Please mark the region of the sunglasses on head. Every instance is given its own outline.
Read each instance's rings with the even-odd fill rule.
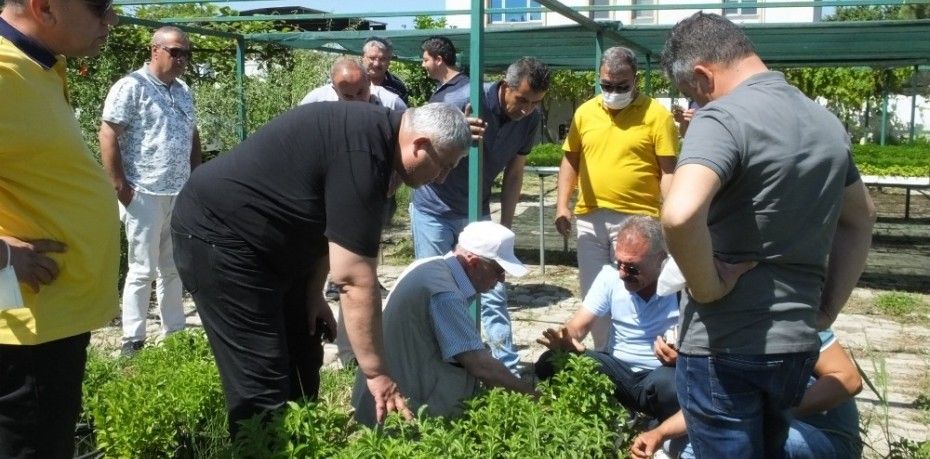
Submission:
[[[640,270],[637,266],[633,264],[629,264],[621,262],[618,262],[617,265],[619,270],[625,272],[631,276],[637,276],[640,274]]]
[[[95,15],[99,17],[103,17],[113,6],[113,0],[84,0],[84,1]]]
[[[182,57],[189,60],[192,56],[192,50],[178,47],[168,47],[157,45],[157,47],[162,49],[168,53],[170,57],[175,59]]]
[[[630,88],[630,86],[625,84],[621,85],[622,84],[615,84],[600,82],[599,84],[603,92],[616,93],[627,92]]]

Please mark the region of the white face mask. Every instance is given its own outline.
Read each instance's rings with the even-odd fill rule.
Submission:
[[[622,93],[603,92],[603,103],[606,108],[616,110],[625,108],[633,101],[633,91],[632,90]]]
[[[3,244],[6,248],[7,262],[7,266],[0,271],[0,310],[13,309],[25,307],[21,295],[20,286],[13,267],[11,257],[11,250],[9,244]]]

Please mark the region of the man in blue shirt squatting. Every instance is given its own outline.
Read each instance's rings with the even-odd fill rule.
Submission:
[[[783,74],[768,69],[741,28],[719,15],[697,13],[673,26],[661,58],[667,74],[684,94],[702,105],[691,121],[661,215],[670,254],[677,261],[689,288],[682,301],[676,385],[688,432],[696,457],[731,458],[784,457],[791,409],[801,401],[821,344],[816,331],[830,326],[845,303],[865,266],[875,215],[874,206],[852,160],[848,135],[834,115],[786,82]]]
[[[555,350],[583,353],[599,362],[600,370],[615,383],[615,394],[619,402],[629,409],[662,420],[679,411],[675,385],[675,364],[658,357],[652,346],[665,345],[663,336],[676,325],[679,315],[677,294],[657,295],[657,280],[667,254],[659,221],[655,218],[646,216],[629,216],[618,229],[615,257],[618,266],[605,265],[595,279],[580,308],[560,330],[548,329],[538,341],[550,349],[542,355],[536,364],[536,374],[543,379],[552,377],[554,370],[550,357]],[[610,318],[611,328],[605,352],[588,349],[581,342],[588,335],[597,319],[605,316]]]
[[[386,365],[411,409],[417,411],[425,405],[425,413],[431,416],[454,417],[462,413],[462,401],[475,393],[478,381],[486,385],[527,393],[534,393],[532,384],[515,376],[486,349],[468,311],[468,305],[476,296],[503,282],[506,274],[522,277],[527,270],[513,253],[514,233],[495,222],[481,221],[468,224],[459,235],[456,247],[442,255],[417,260],[402,273],[387,299],[383,319]],[[375,406],[363,374],[359,372],[352,396],[358,422],[369,425],[375,424]]]
[[[482,220],[489,220],[491,186],[495,178],[503,171],[503,183],[501,197],[500,223],[509,229],[512,225],[515,209],[521,190],[526,157],[538,138],[541,116],[537,108],[549,87],[550,74],[546,65],[534,58],[521,58],[509,66],[503,80],[484,86],[482,117],[485,122],[481,209]],[[434,183],[414,190],[410,207],[411,224],[416,258],[422,258],[442,255],[454,247],[457,235],[468,222],[468,163],[463,161],[450,174],[443,184]],[[482,325],[494,356],[503,362],[515,374],[519,357],[513,346],[511,323],[507,309],[506,288],[502,282],[482,296]],[[455,101],[464,109],[467,99]],[[424,66],[428,52],[424,52]]]

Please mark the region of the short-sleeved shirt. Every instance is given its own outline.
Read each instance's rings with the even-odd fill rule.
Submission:
[[[456,356],[465,352],[485,349],[473,318],[468,315],[468,306],[477,294],[474,287],[461,264],[454,254],[450,253],[444,256],[444,260],[459,290],[434,294],[430,299],[429,310],[434,332],[443,359],[449,362],[454,362]]]
[[[459,73],[447,81],[439,85],[429,99],[430,103],[442,102],[452,104],[463,111],[470,97],[470,80],[467,74]]]
[[[626,290],[620,278],[619,271],[610,265],[605,265],[595,279],[583,301],[583,307],[598,317],[610,316],[612,328],[607,347],[615,358],[629,365],[636,371],[652,370],[662,365],[653,352],[653,344],[657,336],[662,336],[679,321],[678,296],[675,294],[664,296],[654,295],[648,300]]]
[[[36,293],[23,283],[18,284],[26,307],[0,311],[0,344],[35,345],[74,336],[105,325],[118,314],[117,288],[120,228],[117,206],[111,184],[88,148],[66,92],[66,62],[27,37],[0,18],[0,94],[4,95],[0,108],[0,236],[11,236],[22,240],[51,239],[63,242],[68,247],[64,253],[47,253],[60,267],[59,276]]]
[[[678,149],[678,132],[671,113],[663,106],[653,99],[641,94],[622,110],[608,110],[603,104],[603,96],[599,95],[581,105],[575,112],[568,135],[563,145],[563,150],[580,154],[578,177],[579,194],[575,209],[576,215],[584,215],[598,209],[607,209],[622,213],[658,216],[661,199],[660,181],[661,173],[657,157],[674,157]]]
[[[528,155],[538,138],[541,116],[537,110],[517,121],[510,120],[502,108],[499,96],[500,83],[485,84],[484,107],[482,113],[486,123],[484,142],[482,202],[482,215],[490,214],[490,202],[491,188],[495,179],[517,155]],[[468,161],[464,158],[449,174],[444,182],[425,185],[414,190],[412,200],[413,204],[420,212],[445,218],[465,218],[468,214]]]
[[[381,106],[396,110],[405,110],[408,106],[399,98],[400,97],[381,86],[370,84],[371,94],[369,102]],[[332,84],[327,84],[311,90],[301,101],[300,104],[327,101],[340,101],[339,96]]]
[[[402,80],[388,71],[386,71],[384,80],[382,82],[382,86],[387,90],[395,94],[403,101],[405,105],[409,106],[409,93],[406,86]]]
[[[707,220],[715,256],[727,262],[758,261],[759,265],[742,276],[729,294],[710,304],[699,304],[689,297],[684,301],[681,330],[682,352],[697,355],[718,353],[771,354],[814,351],[819,346],[814,321],[824,283],[827,261],[837,224],[845,187],[860,179],[851,157],[848,135],[834,115],[786,82],[780,72],[766,72],[750,77],[725,96],[699,109],[690,125],[678,166],[697,164],[709,168],[720,178],[721,186],[711,203]]]
[[[354,253],[375,258],[379,248],[383,210],[396,149],[396,139],[403,113],[363,102],[321,102],[299,106],[275,118],[231,151],[197,168],[176,201],[171,229],[220,244],[246,242],[262,257],[275,272],[290,274],[307,267],[314,258],[327,253],[330,241]]]
[[[119,80],[111,87],[104,104],[102,120],[122,126],[124,130],[118,139],[124,172],[127,180],[135,190],[155,195],[176,195],[190,176],[192,143],[196,120],[193,97],[187,84],[177,78],[170,84],[166,84],[150,73],[147,62],[142,68]]]

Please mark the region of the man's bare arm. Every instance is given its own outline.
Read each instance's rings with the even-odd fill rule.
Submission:
[[[565,151],[560,167],[558,176],[556,213],[555,224],[557,230],[564,237],[568,237],[571,232],[571,226],[572,212],[569,208],[569,202],[577,184],[578,178],[578,172],[580,161],[580,153]]]
[[[833,322],[848,299],[864,268],[871,243],[872,231],[876,217],[876,209],[866,187],[861,180],[845,187],[842,206],[829,257],[825,283],[821,300],[821,307],[818,319],[818,328],[825,329]]]
[[[657,156],[657,161],[660,171],[660,191],[663,199],[667,196],[670,189],[673,176],[677,162],[677,157],[673,156]]]
[[[501,387],[510,390],[534,395],[535,391],[531,383],[525,380],[516,377],[498,360],[492,357],[486,349],[471,351],[460,353],[454,357],[457,362],[461,364],[466,371],[486,385],[493,387]]]
[[[381,422],[390,411],[398,411],[411,420],[412,414],[406,406],[403,396],[390,376],[384,356],[380,293],[377,286],[376,267],[376,259],[356,254],[335,243],[329,243],[330,279],[340,288],[342,309],[345,319],[348,337],[359,364],[360,369],[366,377],[368,387],[374,397],[377,421]]]
[[[517,155],[508,164],[504,169],[501,199],[501,209],[500,224],[510,229],[512,226],[516,205],[519,200],[522,189],[524,168],[527,157],[526,155]]]
[[[132,199],[134,191],[127,181],[125,175],[122,163],[122,157],[118,141],[119,136],[123,133],[125,128],[121,125],[106,121],[102,121],[98,137],[100,145],[102,165],[108,176],[117,194],[117,198],[124,206],[128,206]]]

